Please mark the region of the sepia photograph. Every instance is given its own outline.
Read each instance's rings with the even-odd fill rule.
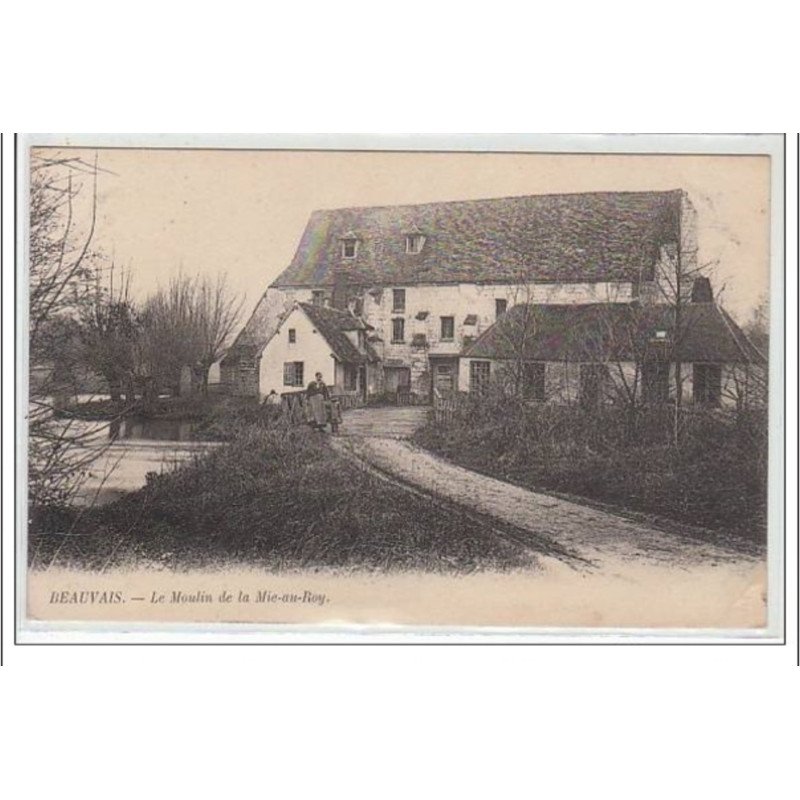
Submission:
[[[18,625],[22,631],[163,629],[164,624],[262,630],[526,633],[775,636],[782,621],[782,408],[783,143],[777,136],[624,137],[550,137],[510,152],[499,137],[444,149],[424,145],[355,147],[335,138],[294,147],[220,137],[179,140],[105,136],[21,138],[18,173],[18,399],[25,415],[18,432]]]

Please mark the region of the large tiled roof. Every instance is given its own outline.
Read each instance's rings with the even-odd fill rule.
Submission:
[[[273,282],[274,287],[333,285],[336,270],[344,270],[351,282],[363,285],[513,281],[522,273],[540,281],[632,281],[651,278],[661,245],[678,242],[682,190],[659,192],[616,192],[539,195],[397,206],[350,208],[316,211],[311,216],[290,266]],[[419,232],[426,237],[421,253],[406,254],[406,235]],[[352,235],[359,239],[356,258],[342,258],[341,242]]]
[[[517,305],[462,352],[465,357],[495,359],[522,359],[544,361],[590,361],[654,359],[677,356],[684,362],[746,363],[766,364],[765,359],[726,312],[713,302],[683,305],[680,332],[676,337],[675,308],[666,305],[646,306],[623,304],[549,305]],[[657,331],[667,332],[665,341],[657,337]]]

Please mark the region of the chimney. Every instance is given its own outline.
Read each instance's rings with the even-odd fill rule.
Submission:
[[[692,287],[691,298],[691,303],[711,303],[714,301],[710,281],[707,277],[699,277],[694,280]]]
[[[346,268],[340,267],[335,267],[333,271],[333,287],[331,301],[331,306],[336,309],[343,311],[347,311],[351,286],[348,274]]]

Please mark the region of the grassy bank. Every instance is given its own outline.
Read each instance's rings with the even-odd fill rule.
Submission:
[[[578,496],[715,530],[728,531],[751,542],[765,542],[766,533],[767,437],[766,415],[761,410],[730,415],[715,412],[687,413],[682,425],[680,448],[672,445],[672,410],[640,411],[633,418],[622,409],[604,408],[590,410],[516,402],[507,398],[466,399],[448,423],[435,424],[432,420],[416,434],[416,443],[459,464],[526,487]]]
[[[469,572],[479,569],[507,570],[532,566],[536,561],[530,553],[496,539],[475,517],[437,507],[435,502],[390,485],[333,451],[326,436],[301,427],[288,428],[279,424],[237,424],[232,440],[198,460],[163,476],[150,475],[146,487],[108,506],[85,511],[45,509],[34,510],[31,521],[29,559],[32,567],[69,566],[95,570],[156,563],[172,570],[245,563],[271,570],[343,568]]]
[[[280,416],[280,409],[262,405],[254,398],[213,394],[208,396],[194,395],[183,397],[161,397],[148,405],[143,404],[139,399],[132,403],[115,403],[108,399],[97,399],[71,406],[57,413],[57,418],[90,421],[117,421],[125,418],[130,419],[189,422],[193,424],[193,438],[198,440],[231,441],[238,433],[250,426],[265,427],[273,425]]]

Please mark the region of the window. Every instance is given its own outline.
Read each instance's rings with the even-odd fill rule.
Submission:
[[[392,321],[392,337],[391,339],[392,343],[401,343],[405,341],[404,330],[404,324],[405,320],[401,318],[394,318]]]
[[[470,366],[470,392],[474,394],[483,394],[488,390],[490,378],[490,361],[471,361]]]
[[[288,329],[288,341],[291,345],[292,344],[296,343],[296,329]]]
[[[325,292],[322,290],[312,290],[312,301],[313,305],[321,306],[324,305],[325,297]]]
[[[495,298],[495,314],[497,320],[506,312],[507,308],[507,300],[502,298]]]
[[[344,238],[341,243],[341,252],[343,258],[355,258],[357,253],[358,240],[354,238]]]
[[[650,362],[642,365],[642,396],[645,403],[666,403],[669,399],[669,364],[661,362]]]
[[[357,367],[351,364],[344,364],[344,389],[348,391],[355,391],[357,388]]]
[[[393,289],[393,304],[392,308],[393,312],[398,313],[405,312],[406,304],[406,294],[405,289]]]
[[[301,387],[304,385],[303,376],[303,372],[304,362],[298,361],[293,362],[284,362],[284,386]]]
[[[416,254],[420,253],[424,244],[425,238],[422,234],[408,234],[406,237],[406,254]]]
[[[531,362],[522,364],[522,392],[525,399],[541,401],[545,401],[545,380],[546,366],[544,362]]]
[[[605,391],[605,387],[608,376],[608,369],[606,364],[583,364],[580,368],[580,401],[581,405],[587,408],[595,407],[602,401]]]
[[[454,338],[454,316],[441,316],[441,339],[445,341],[452,341]]]
[[[719,406],[721,394],[721,366],[716,364],[693,364],[693,399],[696,404],[708,406]]]

